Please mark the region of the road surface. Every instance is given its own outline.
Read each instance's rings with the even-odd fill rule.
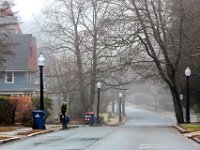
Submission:
[[[165,114],[152,112],[135,108],[132,106],[128,106],[127,109],[128,120],[124,125],[116,127],[83,127],[67,130],[59,131],[42,135],[40,135],[27,139],[1,145],[0,146],[0,150],[200,150],[200,145],[189,139],[181,135],[173,126],[176,123],[174,117],[170,117]]]

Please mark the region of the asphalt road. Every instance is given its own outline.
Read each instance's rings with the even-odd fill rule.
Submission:
[[[173,126],[176,122],[173,116],[168,116],[159,112],[157,114],[153,112],[137,109],[131,106],[127,107],[128,121],[124,125],[116,127],[82,127],[68,130],[60,131],[55,132],[37,136],[23,140],[17,141],[10,143],[0,145],[0,150],[171,150],[200,150],[200,145],[189,139],[181,135]]]

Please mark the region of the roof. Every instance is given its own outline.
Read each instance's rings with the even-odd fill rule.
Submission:
[[[14,16],[14,14],[11,9],[10,6],[9,2],[8,1],[4,1],[1,8],[0,9],[1,15],[10,16]]]
[[[5,69],[6,71],[13,70],[19,70],[23,71],[24,70],[28,70],[28,65],[27,67],[28,62],[28,58],[30,50],[30,46],[32,42],[32,35],[30,34],[18,34],[14,35],[11,35],[9,38],[9,43],[11,43],[10,47],[11,51],[15,54],[7,56],[5,65]]]

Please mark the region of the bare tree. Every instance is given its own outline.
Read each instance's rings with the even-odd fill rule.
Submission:
[[[199,68],[200,67],[199,62],[200,55],[199,52],[199,41],[200,43],[199,33],[200,23],[198,17],[199,19],[199,11],[200,1],[196,0],[192,1],[182,0],[177,0],[173,2],[173,15],[175,19],[173,20],[173,24],[174,32],[177,28],[177,26],[180,16],[182,16],[182,24],[181,28],[182,32],[181,37],[183,42],[182,43],[181,42],[183,51],[182,56],[180,62],[177,79],[180,87],[180,91],[184,94],[186,89],[185,84],[185,78],[184,71],[186,67],[190,67],[192,71],[190,88],[191,90],[191,99],[190,99],[192,107],[199,108],[200,104],[198,99],[199,95],[199,82],[200,84],[199,75],[200,75]]]
[[[51,7],[46,7],[46,9],[43,14],[45,18],[47,18],[43,23],[39,22],[42,32],[46,35],[45,38],[45,48],[57,53],[60,53],[57,55],[63,55],[63,52],[67,51],[69,54],[73,54],[72,56],[74,55],[76,59],[77,73],[78,77],[79,87],[78,86],[80,100],[82,107],[80,107],[80,110],[85,111],[86,106],[85,102],[86,98],[85,94],[86,92],[84,82],[84,78],[82,62],[82,52],[80,42],[81,38],[80,31],[81,30],[80,23],[80,17],[83,7],[82,3],[84,3],[77,0],[72,0],[68,1],[64,0],[57,1],[52,0],[54,1],[49,1],[49,5],[47,5]]]
[[[161,77],[168,85],[172,94],[175,109],[175,113],[178,123],[183,123],[184,121],[182,109],[181,104],[179,97],[179,93],[177,84],[176,79],[177,71],[181,56],[182,49],[181,44],[182,40],[180,35],[178,38],[174,36],[170,29],[171,29],[172,18],[171,15],[171,6],[172,4],[170,0],[142,0],[144,1],[138,0],[128,0],[123,2],[126,7],[129,11],[133,13],[133,22],[136,22],[137,28],[138,28],[136,32],[138,38],[141,45],[141,49],[145,50],[147,54],[155,64],[158,70]],[[180,18],[179,27],[183,24],[182,23]],[[182,34],[180,27],[178,33]]]
[[[47,35],[46,37],[45,49],[49,49],[54,52],[57,52],[57,55],[62,55],[66,51],[70,56],[75,56],[75,60],[77,69],[77,74],[79,85],[78,89],[80,98],[81,106],[84,110],[82,111],[93,110],[94,103],[96,90],[96,80],[104,80],[105,74],[108,74],[109,68],[112,64],[112,61],[116,58],[117,54],[116,49],[111,49],[105,48],[104,39],[106,31],[105,29],[105,25],[108,21],[105,24],[105,19],[107,16],[107,10],[110,5],[101,1],[94,0],[86,1],[82,1],[72,0],[68,1],[64,0],[59,1],[51,1],[50,4],[53,7],[49,7],[44,13],[46,19],[43,25],[39,23],[43,32]]]

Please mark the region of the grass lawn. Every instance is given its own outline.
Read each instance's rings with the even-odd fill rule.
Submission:
[[[178,126],[182,128],[188,133],[193,132],[200,131],[200,124],[178,124]]]

